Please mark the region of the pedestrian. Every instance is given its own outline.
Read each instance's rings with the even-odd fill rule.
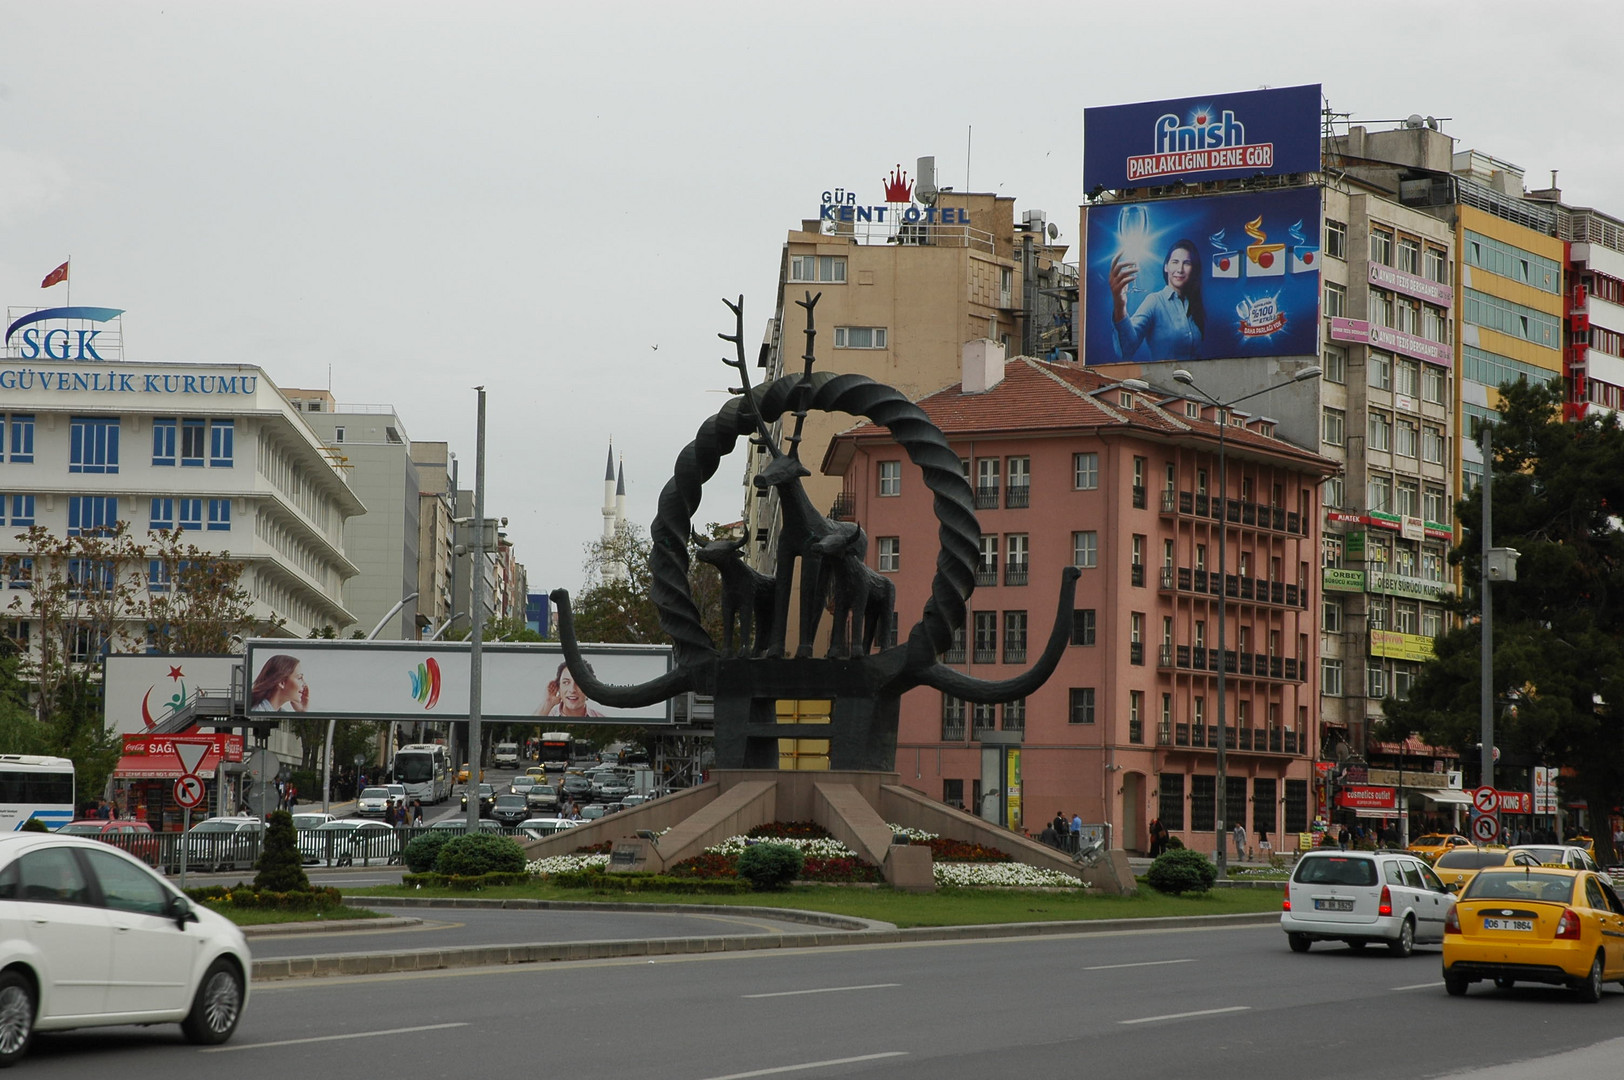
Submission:
[[[1237,822],[1232,831],[1235,848],[1235,856],[1237,861],[1247,861],[1248,856],[1247,847],[1247,832],[1243,823]]]
[[[1079,814],[1074,813],[1070,825],[1070,851],[1075,854],[1081,850],[1082,822]]]
[[[1340,850],[1346,851],[1351,840],[1351,835],[1346,825],[1343,825],[1338,828],[1336,839]]]
[[[1167,828],[1157,816],[1149,823],[1149,835],[1150,839],[1149,856],[1154,859],[1163,853],[1166,849]]]
[[[1063,814],[1063,810],[1057,810],[1057,812],[1051,826],[1057,838],[1059,838],[1069,831]]]
[[[412,800],[412,818],[411,825],[421,827],[424,822],[421,802],[420,798]]]

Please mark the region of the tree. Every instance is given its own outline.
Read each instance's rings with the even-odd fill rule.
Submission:
[[[1574,774],[1564,794],[1583,798],[1602,826],[1624,784],[1624,539],[1617,513],[1624,505],[1624,431],[1610,415],[1563,422],[1559,384],[1513,383],[1501,387],[1501,414],[1493,432],[1493,544],[1518,550],[1518,581],[1494,585],[1492,694],[1497,704],[1495,739],[1504,760],[1571,768]],[[1430,742],[1450,746],[1472,761],[1480,741],[1480,601],[1473,586],[1480,580],[1482,486],[1456,504],[1464,540],[1450,555],[1469,588],[1453,607],[1469,620],[1436,640],[1436,658],[1423,667],[1406,700],[1387,699],[1382,733],[1392,739],[1418,732]],[[1598,858],[1612,859],[1610,830],[1601,826],[1595,836]]]

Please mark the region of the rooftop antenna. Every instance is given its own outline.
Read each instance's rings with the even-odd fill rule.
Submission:
[[[965,191],[967,196],[972,190],[970,186],[970,174],[971,150],[973,131],[973,125],[967,125],[966,177]]]

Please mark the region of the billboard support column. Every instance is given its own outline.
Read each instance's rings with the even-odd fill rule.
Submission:
[[[470,686],[468,747],[470,770],[466,791],[468,833],[472,835],[479,829],[479,778],[481,774],[482,641],[485,619],[484,574],[484,503],[486,491],[485,460],[486,416],[486,390],[480,385],[477,390],[476,454],[474,508],[474,531],[471,560],[470,605],[471,632],[469,676]]]

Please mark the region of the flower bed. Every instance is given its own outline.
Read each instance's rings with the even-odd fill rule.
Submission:
[[[528,873],[533,876],[541,876],[578,871],[593,867],[606,867],[610,857],[606,854],[577,854],[548,857],[528,862],[526,868]]]
[[[1087,888],[1090,884],[1062,872],[1035,867],[1013,862],[935,863],[933,870],[936,883],[941,886],[964,887],[1063,888]]]

